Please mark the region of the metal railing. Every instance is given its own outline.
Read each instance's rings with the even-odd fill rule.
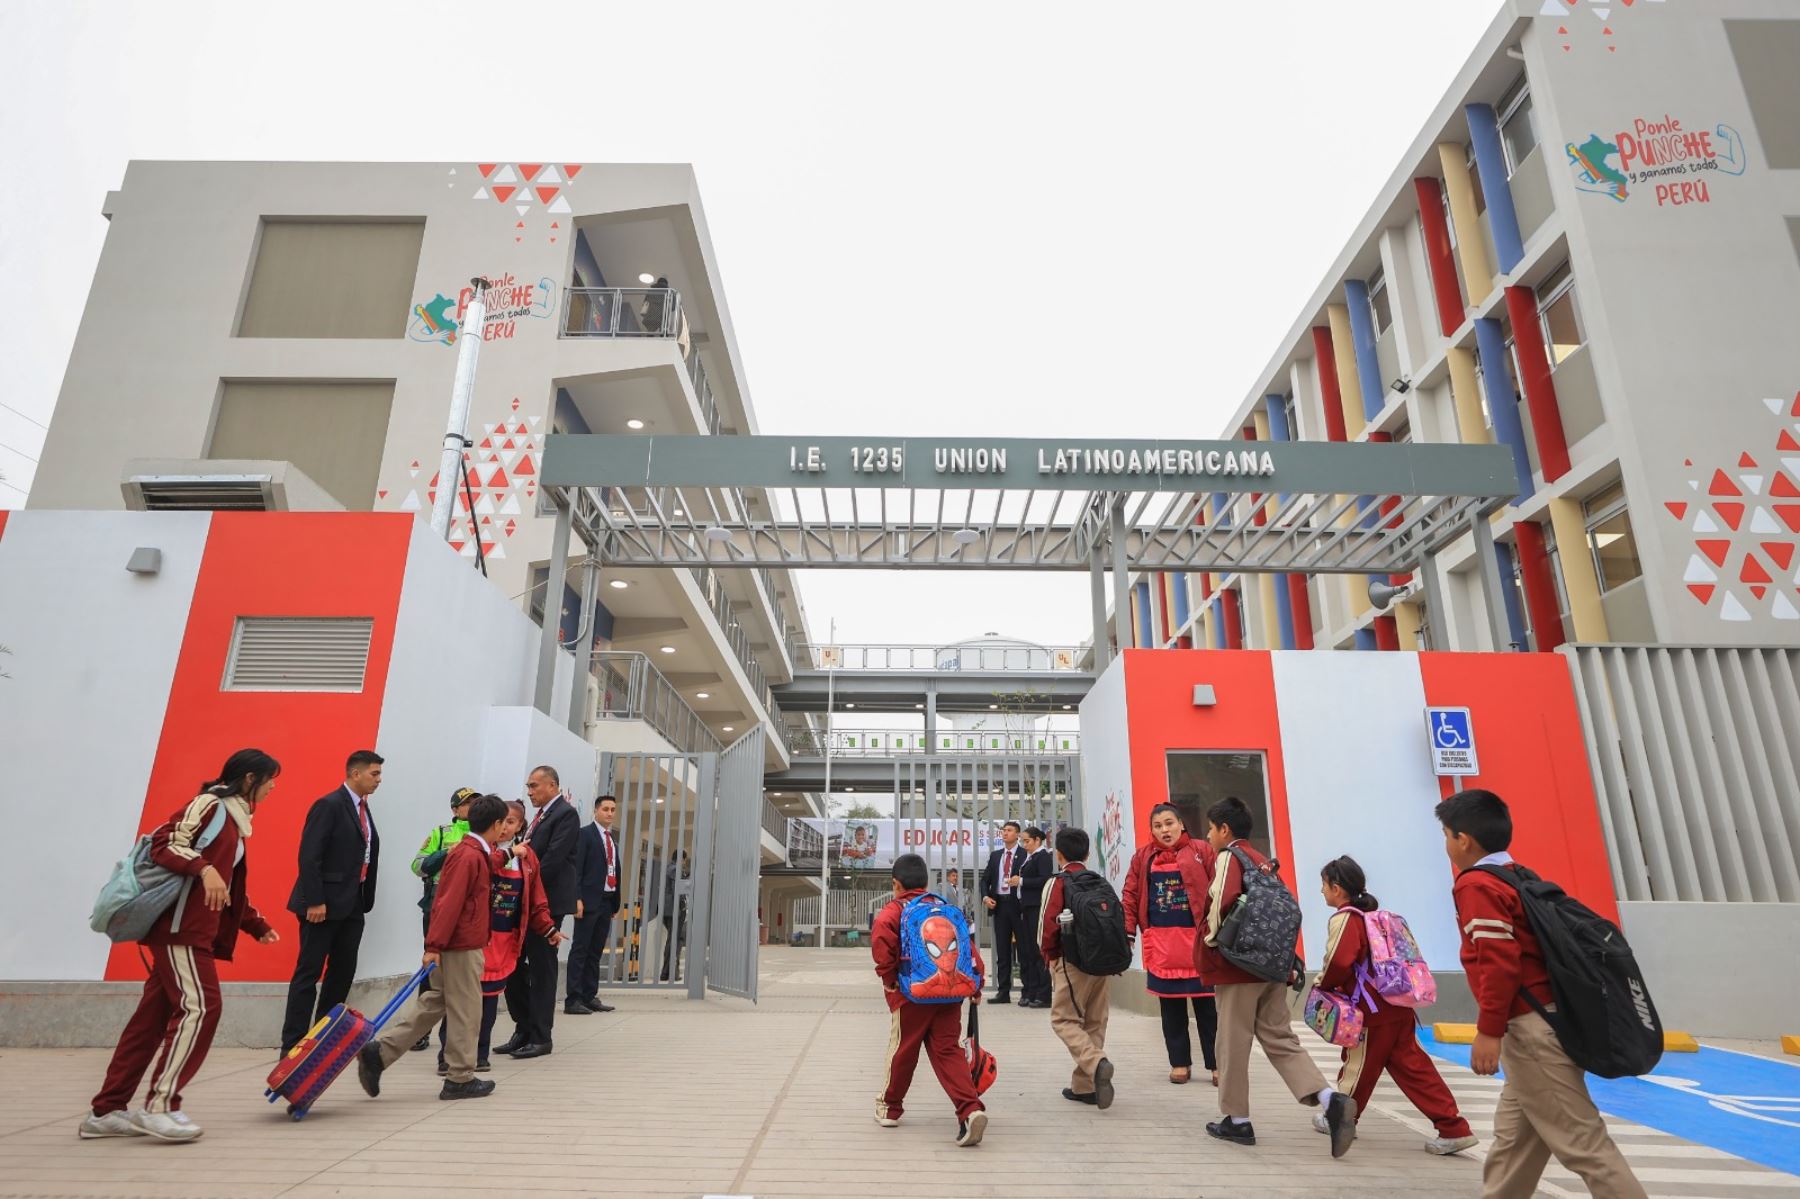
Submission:
[[[1076,646],[988,645],[811,645],[796,638],[789,646],[798,668],[922,672],[968,671],[975,672],[1079,672],[1082,650]]]
[[[719,434],[722,421],[710,379],[693,340],[690,325],[679,292],[671,288],[568,288],[561,335],[570,338],[650,338],[676,341],[700,408],[705,432]]]
[[[828,744],[833,758],[883,758],[932,754],[957,755],[1009,755],[1079,754],[1081,736],[1077,730],[940,730],[929,737],[921,730],[835,730],[828,734],[820,730],[788,727],[783,730],[790,753],[797,757],[824,758]]]
[[[773,716],[774,700],[764,672],[753,651],[748,633],[737,618],[734,605],[727,595],[719,574],[710,568],[690,572],[713,613],[727,642],[750,681],[753,691]]]
[[[644,720],[680,752],[716,752],[722,748],[722,743],[643,653],[620,651],[597,651],[592,658],[600,692],[596,716],[598,720]]]
[[[602,288],[568,288],[562,334],[566,337],[636,337],[686,339],[686,326],[679,293],[671,288]]]
[[[771,835],[782,848],[784,859],[788,840],[788,816],[765,797],[763,801],[762,828]]]

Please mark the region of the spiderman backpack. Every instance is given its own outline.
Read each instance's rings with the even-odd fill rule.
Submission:
[[[907,1001],[923,1004],[958,1003],[978,996],[983,982],[974,965],[974,955],[967,919],[962,911],[935,894],[925,893],[904,903],[900,917],[900,991]]]

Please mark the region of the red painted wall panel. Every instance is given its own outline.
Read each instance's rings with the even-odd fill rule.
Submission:
[[[1332,339],[1329,328],[1315,327],[1311,330],[1320,385],[1322,413],[1329,441],[1342,442],[1347,439]]]
[[[1443,205],[1442,185],[1434,176],[1414,179],[1433,290],[1441,329],[1445,337],[1453,337],[1465,318],[1464,305]]]
[[[220,513],[212,518],[140,823],[146,832],[183,805],[235,749],[256,745],[277,757],[284,769],[270,798],[257,812],[248,848],[250,899],[281,933],[282,941],[267,947],[240,938],[234,962],[220,969],[225,980],[286,980],[292,972],[297,946],[296,919],[284,909],[296,875],[296,851],[310,802],[342,781],[344,759],[355,749],[375,747],[414,517],[400,513]],[[240,616],[369,616],[374,622],[364,687],[360,693],[222,691],[221,687],[235,621]],[[135,945],[114,946],[105,977],[138,980],[144,973]],[[410,857],[415,829],[382,825],[385,853]],[[386,904],[409,903],[415,896],[385,895]],[[371,804],[381,824],[379,792]]]
[[[1419,656],[1425,694],[1430,705],[1469,707],[1482,774],[1466,784],[1493,791],[1509,804],[1515,824],[1511,851],[1524,865],[1558,882],[1595,911],[1616,922],[1617,908],[1583,733],[1567,665],[1559,655],[1423,653]]]
[[[1173,750],[1260,751],[1265,755],[1273,842],[1282,863],[1283,880],[1294,885],[1279,723],[1270,653],[1263,651],[1129,651],[1125,656],[1126,686],[1130,719],[1130,752],[1136,845],[1150,843],[1149,816],[1154,806],[1168,799],[1167,751]],[[1193,686],[1200,683],[1213,685],[1219,703],[1207,709],[1193,706]],[[1195,836],[1204,836],[1204,828],[1188,830]]]

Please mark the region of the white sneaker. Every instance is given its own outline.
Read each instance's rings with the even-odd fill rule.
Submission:
[[[875,1121],[879,1126],[889,1128],[898,1126],[901,1121],[898,1117],[891,1115],[886,1104],[878,1096],[875,1106]]]
[[[184,1142],[198,1139],[203,1133],[203,1128],[181,1112],[153,1113],[146,1111],[130,1112],[131,1124],[143,1134],[157,1139],[174,1142]]]
[[[1329,1135],[1329,1128],[1326,1116],[1322,1113],[1312,1115],[1311,1119],[1312,1125],[1316,1132],[1323,1134]]]
[[[98,1117],[90,1111],[78,1127],[78,1136],[83,1139],[95,1139],[111,1137],[133,1137],[146,1135],[133,1123],[130,1112],[116,1111]]]
[[[1451,1155],[1475,1146],[1479,1139],[1471,1135],[1458,1138],[1445,1138],[1437,1135],[1425,1141],[1423,1147],[1426,1152],[1438,1155]]]
[[[988,1120],[985,1110],[978,1109],[970,1113],[967,1120],[960,1125],[956,1143],[960,1147],[973,1147],[980,1143],[984,1135]]]

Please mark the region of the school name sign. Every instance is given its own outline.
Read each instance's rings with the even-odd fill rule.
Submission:
[[[663,486],[927,489],[1003,489],[1025,491],[1146,491],[1461,496],[1514,495],[1518,488],[1509,452],[1503,447],[1424,444],[1212,441],[1141,439],[918,438],[733,436],[555,435],[547,438],[540,481],[547,487]]]

